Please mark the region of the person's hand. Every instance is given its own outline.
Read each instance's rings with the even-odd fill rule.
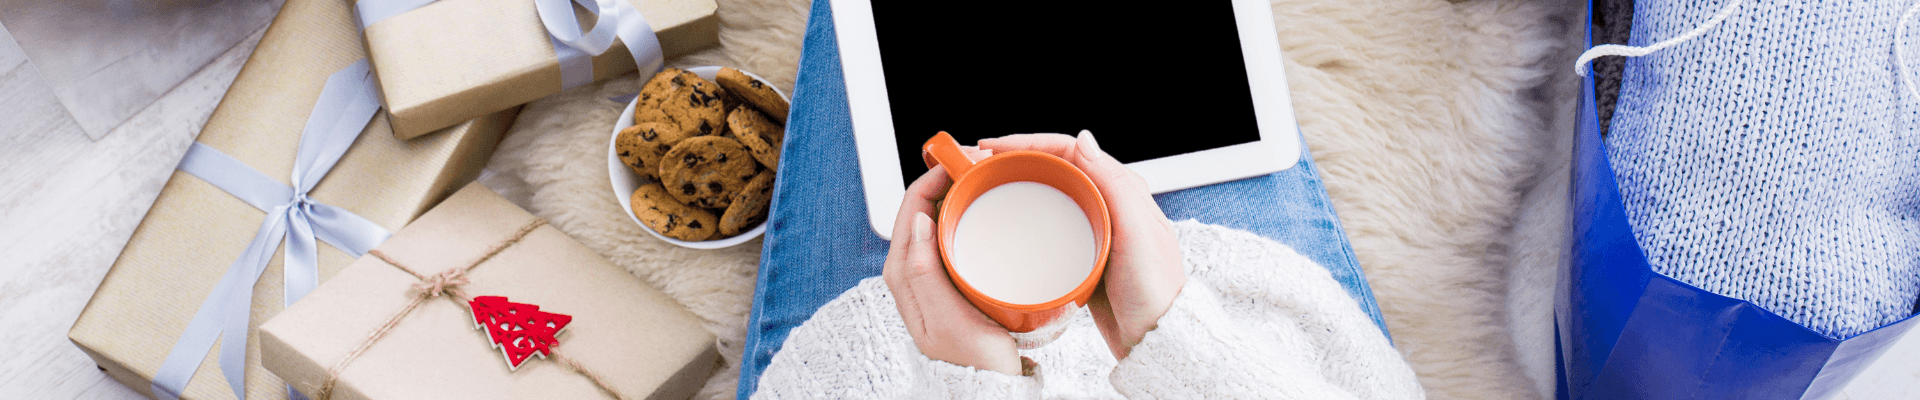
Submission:
[[[1093,295],[1088,305],[1115,358],[1122,360],[1167,311],[1183,286],[1186,278],[1176,236],[1171,223],[1152,198],[1143,179],[1098,147],[1090,132],[1082,131],[1078,138],[1055,134],[1023,134],[979,141],[980,148],[997,152],[1020,150],[1034,150],[1053,154],[1067,160],[1086,173],[1100,191],[1109,208],[1112,225],[1112,240],[1102,285]]]
[[[1022,362],[1013,339],[1006,329],[983,314],[962,296],[949,278],[939,254],[932,215],[937,215],[936,208],[952,182],[942,167],[935,166],[909,186],[896,218],[891,245],[883,270],[883,275],[909,333],[920,351],[929,358],[954,364],[1015,375],[1023,374]],[[977,160],[987,155],[981,151],[970,151],[969,156]]]

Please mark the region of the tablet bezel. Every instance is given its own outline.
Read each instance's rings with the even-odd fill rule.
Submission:
[[[1301,141],[1291,102],[1271,7],[1265,0],[1231,0],[1261,140],[1126,164],[1147,181],[1150,191],[1155,194],[1277,172],[1299,163]],[[889,238],[908,180],[902,176],[878,42],[870,0],[831,0],[834,22],[870,227],[882,238]]]

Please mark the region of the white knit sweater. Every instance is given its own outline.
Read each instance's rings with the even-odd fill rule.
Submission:
[[[1284,245],[1247,232],[1190,221],[1175,223],[1189,280],[1168,311],[1126,359],[1116,363],[1085,309],[1075,315],[1063,337],[1041,348],[1020,352],[1040,365],[1033,376],[1015,376],[932,360],[919,353],[904,325],[883,278],[869,278],[819,309],[811,319],[794,329],[761,378],[754,398],[1121,398],[1406,399],[1425,398],[1413,372],[1359,306],[1323,268]]]

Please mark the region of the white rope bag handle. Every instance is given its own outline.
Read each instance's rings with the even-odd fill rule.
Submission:
[[[1574,66],[1576,74],[1583,77],[1589,75],[1588,63],[1600,57],[1611,56],[1640,57],[1696,38],[1717,26],[1740,8],[1744,0],[1731,0],[1709,20],[1680,36],[1672,38],[1645,47],[1608,44],[1593,47],[1582,53]],[[1920,2],[1916,2],[1908,7],[1896,24],[1896,31],[1894,41],[1894,58],[1899,80],[1910,98],[1920,99],[1920,90],[1909,77],[1911,73],[1906,61],[1906,36],[1907,27],[1915,15],[1920,13]]]
[[[1909,98],[1920,99],[1920,90],[1916,90],[1915,84],[1909,77],[1910,72],[1905,57],[1906,53],[1905,49],[1906,29],[1909,22],[1916,13],[1920,11],[1920,2],[1916,2],[1907,9],[1897,23],[1894,41],[1894,62],[1897,68],[1898,79],[1907,91]]]
[[[1740,8],[1744,0],[1731,0],[1708,21],[1681,35],[1645,47],[1608,44],[1593,47],[1582,53],[1574,65],[1575,73],[1583,77],[1589,75],[1588,63],[1596,58],[1607,56],[1639,57],[1697,38],[1717,26]]]

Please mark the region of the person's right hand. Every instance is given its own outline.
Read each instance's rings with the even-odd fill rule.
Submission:
[[[917,348],[930,359],[1013,375],[1022,375],[1026,371],[1013,339],[1006,329],[982,313],[962,296],[949,278],[935,240],[935,223],[929,215],[937,215],[937,206],[944,198],[951,183],[943,167],[935,166],[909,186],[897,215],[890,248],[883,269],[883,275],[905,325]],[[977,160],[988,156],[985,152],[969,151],[969,157]]]
[[[1090,132],[1082,131],[1078,138],[1056,134],[1023,134],[979,141],[979,147],[996,153],[1017,150],[1035,150],[1061,157],[1085,172],[1100,191],[1109,208],[1112,225],[1112,240],[1102,285],[1089,302],[1093,316],[1116,359],[1123,359],[1167,311],[1183,286],[1186,278],[1180,249],[1171,223],[1152,198],[1144,179],[1099,148]]]

